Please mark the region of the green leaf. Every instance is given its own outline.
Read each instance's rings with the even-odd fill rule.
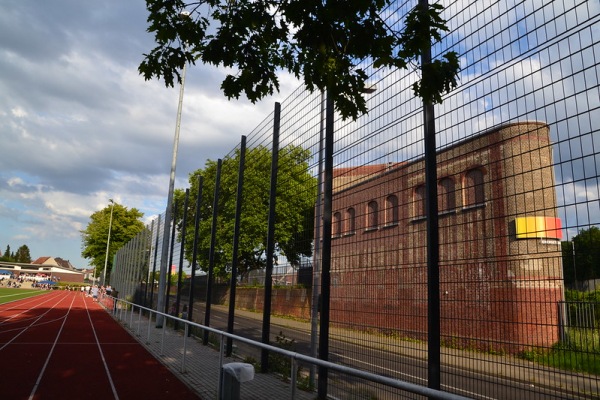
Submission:
[[[406,16],[404,32],[395,32],[379,17],[390,4],[392,0],[332,0],[325,2],[318,0],[239,0],[225,3],[216,0],[188,3],[177,0],[147,0],[149,31],[155,35],[156,48],[145,55],[138,71],[147,79],[162,78],[168,87],[180,80],[179,72],[186,62],[192,64],[198,59],[205,63],[232,68],[238,72],[227,76],[220,85],[225,97],[238,99],[243,93],[250,101],[255,102],[279,90],[278,72],[284,70],[303,80],[307,91],[327,90],[332,97],[336,108],[344,119],[355,119],[367,111],[363,92],[366,76],[357,66],[362,60],[372,60],[375,67],[402,68],[419,64],[419,57],[432,41],[439,41],[447,28],[441,15],[444,9],[441,4],[433,4],[426,8],[416,7]],[[422,80],[414,85],[415,94],[426,100],[441,101],[443,93],[455,86],[459,69],[456,54],[446,53],[443,60],[422,68]],[[191,11],[190,18],[182,19],[178,14],[183,8]]]

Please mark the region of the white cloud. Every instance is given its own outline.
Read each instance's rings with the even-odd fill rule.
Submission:
[[[12,109],[11,110],[12,115],[18,118],[24,118],[28,116],[27,112],[20,107],[16,107]]]
[[[26,237],[34,257],[48,255],[71,259],[78,268],[86,265],[80,257],[79,230],[83,229],[92,213],[106,206],[109,198],[144,212],[146,219],[162,212],[165,207],[179,89],[165,87],[161,81],[145,81],[136,70],[144,54],[154,47],[153,38],[147,32],[145,1],[76,2],[60,0],[49,2],[31,2],[11,0],[0,2],[0,153],[0,249],[9,244],[16,249]],[[566,158],[565,147],[575,130],[588,129],[597,118],[577,118],[577,109],[585,101],[589,110],[600,105],[596,82],[588,91],[581,84],[595,80],[595,70],[585,69],[590,60],[583,48],[577,63],[564,62],[564,46],[575,44],[560,41],[560,31],[555,32],[556,42],[548,51],[530,54],[527,46],[535,47],[543,32],[533,30],[548,18],[547,30],[573,26],[574,12],[561,19],[552,17],[552,11],[573,6],[584,7],[578,2],[515,2],[515,8],[501,1],[471,1],[467,7],[461,2],[452,3],[448,11],[452,32],[448,38],[462,56],[461,89],[436,108],[439,145],[447,144],[509,120],[539,119],[549,122],[554,139],[561,140],[554,158]],[[188,68],[184,99],[176,187],[187,186],[188,173],[204,166],[206,160],[224,156],[272,112],[275,99],[282,102],[300,83],[289,75],[281,75],[281,94],[254,105],[245,100],[227,101],[218,88],[227,70],[197,64]],[[379,88],[369,99],[372,112],[357,123],[338,124],[337,137],[346,150],[337,156],[351,163],[404,161],[422,153],[421,109],[410,88],[416,74],[402,80],[403,73],[382,70],[372,71],[372,80]],[[596,199],[591,183],[569,188],[568,183],[575,171],[566,168],[557,181],[575,199]],[[578,46],[596,49],[598,26],[580,31]],[[318,123],[307,125],[297,120],[297,132],[283,140],[292,141],[304,132],[318,133]],[[487,33],[509,25],[502,35],[489,38]],[[586,2],[590,13],[598,12],[598,2]],[[488,24],[477,37],[472,30],[480,23]],[[515,32],[527,32],[520,40],[511,40]],[[317,118],[320,109],[304,110]],[[557,99],[544,98],[551,89]]]
[[[0,93],[0,134],[4,141],[0,149],[0,246],[18,247],[26,241],[34,257],[55,256],[69,259],[79,268],[87,265],[80,255],[79,231],[85,227],[92,213],[104,207],[110,197],[130,208],[139,208],[147,217],[163,212],[165,205],[179,88],[166,88],[160,80],[145,81],[136,70],[145,53],[154,47],[153,38],[147,32],[145,3],[140,0],[124,2],[114,0],[91,4],[58,0],[49,4],[12,1],[0,3]],[[188,68],[177,173],[177,187],[186,186],[188,173],[204,165],[205,160],[227,154],[240,141],[240,136],[252,130],[272,109],[269,99],[254,106],[247,101],[226,101],[219,88],[224,73],[219,69],[199,64]],[[282,87],[285,91],[298,82],[283,76]]]
[[[9,186],[14,187],[12,186],[23,185],[24,183],[24,182],[21,178],[15,177],[17,178],[9,178],[7,182]]]

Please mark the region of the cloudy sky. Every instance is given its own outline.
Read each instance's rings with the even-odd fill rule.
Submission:
[[[92,213],[107,206],[109,198],[129,208],[135,207],[144,213],[147,221],[165,210],[178,99],[178,88],[166,88],[161,81],[146,81],[136,70],[144,55],[154,47],[153,36],[147,33],[145,0],[115,0],[93,1],[67,0],[42,1],[24,0],[2,0],[0,7],[0,252],[9,244],[13,251],[25,243],[30,249],[32,258],[50,256],[68,259],[79,269],[89,265],[81,256],[81,230],[85,228]],[[243,100],[230,102],[220,93],[219,86],[224,74],[215,68],[197,65],[188,69],[185,92],[177,170],[177,187],[186,187],[188,174],[204,165],[206,158],[215,159],[226,154],[271,112],[275,101],[280,101],[299,85],[292,79],[283,79],[281,94],[255,105]]]
[[[70,260],[77,268],[87,267],[87,261],[81,258],[81,230],[85,228],[92,213],[107,206],[110,198],[125,206],[143,211],[146,223],[165,210],[179,92],[178,88],[166,88],[161,81],[145,81],[136,71],[144,55],[154,47],[153,36],[147,33],[145,0],[105,0],[96,2],[76,0],[1,0],[0,5],[0,252],[10,245],[13,251],[27,243],[33,257],[52,256]],[[524,120],[543,120],[550,125],[556,160],[560,160],[556,181],[561,218],[572,231],[600,222],[598,177],[577,177],[577,172],[586,170],[570,158],[579,158],[597,172],[598,143],[587,145],[597,132],[598,110],[597,57],[592,53],[598,42],[598,2],[503,2],[478,0],[452,3],[450,25],[454,30],[447,41],[456,45],[462,55],[461,89],[450,95],[439,109],[438,127],[439,145],[447,144],[502,123]],[[206,160],[225,156],[272,112],[274,101],[282,101],[300,85],[296,80],[283,76],[281,94],[255,105],[243,100],[229,102],[219,91],[224,72],[198,64],[188,69],[177,170],[176,188],[186,188],[188,174],[204,165]],[[355,132],[341,138],[346,158],[363,162],[400,162],[408,159],[421,151],[420,102],[406,101],[401,104],[403,113],[397,112],[397,94],[408,93],[409,80],[379,71],[374,76],[378,90],[371,98],[370,123],[348,124],[338,133]],[[460,21],[473,16],[499,35],[490,41],[486,31]],[[403,118],[408,108],[415,118]],[[510,39],[518,33],[520,41]]]

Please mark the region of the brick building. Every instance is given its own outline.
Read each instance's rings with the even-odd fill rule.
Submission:
[[[0,262],[0,267],[4,270],[8,271],[17,276],[22,275],[35,275],[58,281],[73,283],[84,283],[84,275],[82,271],[78,270],[67,260],[57,257],[40,257],[30,263]]]
[[[514,352],[533,346],[548,346],[559,340],[558,302],[563,298],[561,250],[560,246],[561,228],[557,214],[549,126],[538,121],[503,125],[444,148],[437,155],[440,251],[441,327],[444,342],[461,346]],[[331,280],[331,323],[357,329],[367,329],[425,340],[427,329],[427,275],[424,159],[404,163],[336,169],[334,173],[333,226]]]

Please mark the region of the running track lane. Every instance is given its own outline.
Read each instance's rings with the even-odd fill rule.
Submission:
[[[150,354],[97,303],[77,292],[53,291],[45,295],[0,305],[0,398],[20,400],[71,399],[182,399],[198,399],[198,397]]]

